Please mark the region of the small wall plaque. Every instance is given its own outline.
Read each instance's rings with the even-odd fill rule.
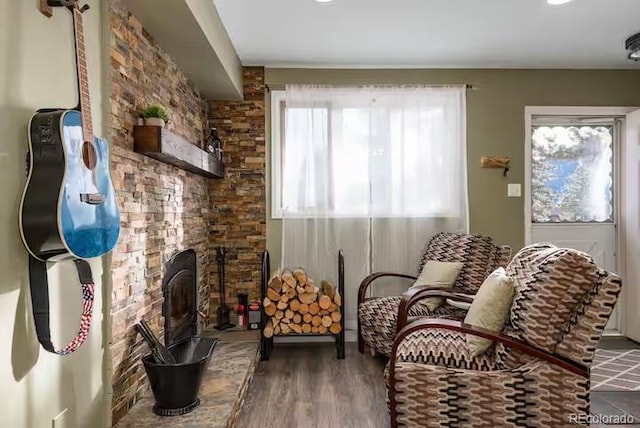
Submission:
[[[489,168],[502,169],[504,170],[503,175],[506,176],[510,166],[510,157],[486,157],[482,156],[481,159],[481,168]]]

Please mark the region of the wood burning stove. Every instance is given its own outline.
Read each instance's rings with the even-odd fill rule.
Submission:
[[[155,344],[155,339],[146,325],[141,322],[139,330],[146,330],[145,338],[156,351],[142,359],[156,402],[153,407],[153,412],[162,416],[175,416],[185,414],[195,409],[200,403],[198,396],[201,385],[217,339],[213,338],[203,338],[198,336],[198,324],[197,260],[195,251],[190,249],[176,254],[166,263],[164,277],[162,282],[164,298],[163,311],[165,322],[165,343],[167,349],[163,350]],[[158,357],[159,350],[171,355]]]
[[[194,336],[198,334],[198,324],[197,259],[194,249],[189,249],[176,254],[165,264],[165,273],[162,283],[164,299],[163,308],[163,314],[165,322],[165,345],[168,346],[185,338]]]

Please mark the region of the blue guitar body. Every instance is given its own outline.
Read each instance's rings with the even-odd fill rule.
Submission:
[[[84,259],[100,256],[110,251],[117,244],[120,228],[120,219],[110,175],[108,142],[98,137],[85,142],[83,138],[82,114],[76,110],[49,110],[36,113],[29,123],[29,176],[21,203],[20,225],[23,241],[29,252],[35,257],[42,260],[67,253],[75,257]]]
[[[82,22],[82,14],[89,6],[79,7],[74,0],[66,3],[57,2],[55,6],[65,6],[72,12],[76,58],[77,86],[79,102],[77,110],[59,109],[39,110],[31,119],[29,125],[29,175],[22,198],[20,213],[20,226],[23,242],[30,253],[39,260],[46,260],[54,256],[67,255],[82,259],[97,257],[109,252],[115,245],[119,237],[120,219],[110,175],[108,143],[103,139],[94,137],[91,122],[91,107]]]

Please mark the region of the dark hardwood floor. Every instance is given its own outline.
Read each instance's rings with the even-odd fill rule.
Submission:
[[[599,340],[598,348],[605,349],[621,350],[636,349],[640,349],[640,344],[629,339],[625,337],[613,336],[604,336]]]
[[[346,360],[335,360],[335,346],[325,344],[298,346],[276,345],[269,361],[261,362],[256,372],[236,426],[240,428],[268,427],[289,428],[307,427],[330,428],[363,428],[389,427],[389,416],[386,409],[383,375],[385,360],[372,357],[367,353],[359,354],[355,343],[347,343]],[[596,392],[591,394],[591,414],[612,415],[632,414],[640,422],[640,392]],[[612,343],[602,343],[603,347],[620,349],[621,342],[612,341]],[[612,425],[593,424],[592,427],[611,427]]]
[[[623,426],[640,426],[640,392],[595,392],[591,394],[591,414],[596,415],[604,415],[608,416],[617,415],[630,415],[635,418],[636,424]],[[591,428],[602,428],[607,427],[612,428],[611,424],[606,425],[601,423],[593,423]]]

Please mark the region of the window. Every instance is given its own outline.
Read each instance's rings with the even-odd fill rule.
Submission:
[[[538,223],[573,222],[611,222],[613,218],[613,188],[613,124],[605,124],[584,125],[548,124],[534,126],[532,133],[532,221]]]
[[[466,217],[466,188],[464,88],[332,88],[313,87],[306,91],[273,91],[272,96],[273,217],[304,217]]]

